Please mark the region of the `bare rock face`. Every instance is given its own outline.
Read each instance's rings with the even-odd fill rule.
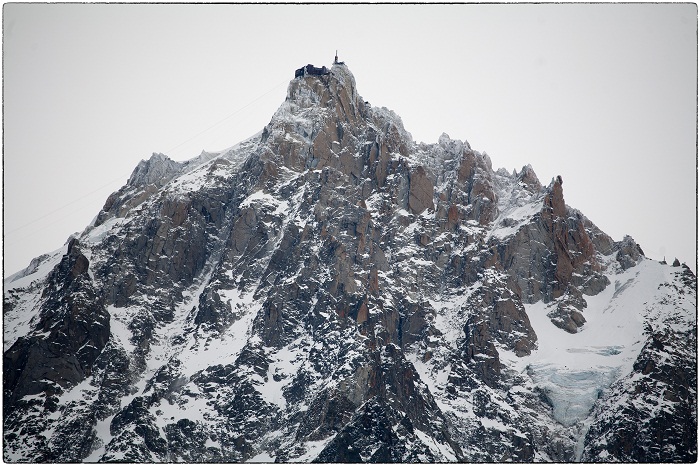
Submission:
[[[412,365],[404,360],[401,351],[394,345],[388,345],[374,355],[381,361],[369,376],[369,385],[368,400],[344,425],[342,429],[318,456],[317,461],[328,462],[373,461],[382,462],[406,462],[437,458],[430,448],[416,445],[417,432],[430,432],[437,443],[442,444],[461,454],[459,447],[450,439],[445,419],[431,414],[439,411],[432,397],[419,384],[419,380]]]
[[[644,254],[640,246],[629,236],[625,236],[623,240],[619,243],[616,258],[622,268],[627,269],[636,265]]]
[[[3,359],[5,370],[3,376],[4,398],[3,422],[7,433],[16,432],[5,439],[13,448],[21,448],[24,441],[15,434],[26,428],[25,414],[44,415],[51,413],[60,414],[59,405],[60,397],[94,374],[101,372],[99,359],[110,339],[110,317],[104,306],[103,301],[88,273],[89,263],[77,240],[71,238],[66,253],[49,275],[35,322],[28,334],[21,337],[5,351]],[[56,430],[54,438],[74,437],[78,431],[83,438],[71,439],[71,446],[64,451],[45,450],[38,455],[44,461],[65,461],[85,454],[94,438],[91,432],[91,424],[94,420],[94,412],[87,412],[70,424]]]
[[[470,206],[466,219],[478,221],[482,225],[487,224],[495,218],[496,211],[495,204],[496,196],[492,185],[490,160],[486,157],[476,153],[469,148],[465,148],[461,156],[461,160],[457,172],[457,187],[461,188],[454,203]]]
[[[128,180],[127,184],[132,186],[155,185],[159,187],[162,186],[175,176],[180,170],[183,164],[173,161],[161,153],[154,153],[149,160],[140,162]]]
[[[550,311],[547,315],[551,320],[554,325],[572,334],[577,333],[579,328],[585,324],[586,320],[582,312],[586,305],[586,301],[581,296],[576,288],[571,288],[573,295],[568,294],[558,301],[554,310]]]
[[[433,183],[428,177],[423,167],[419,166],[409,175],[409,187],[408,203],[409,211],[417,215],[419,215],[427,209],[434,209],[433,198]]]
[[[518,181],[529,179],[528,190],[536,198],[543,191],[541,209],[530,222],[523,225],[503,241],[493,244],[489,250],[489,256],[484,263],[486,267],[496,267],[507,272],[515,282],[515,288],[523,302],[532,303],[541,300],[549,302],[570,293],[594,295],[603,290],[609,282],[602,272],[602,267],[598,262],[596,245],[589,235],[589,231],[597,233],[597,241],[607,247],[609,238],[591,225],[589,221],[577,211],[569,208],[564,203],[562,185],[555,179],[547,190],[538,189],[538,184],[525,167],[517,177]],[[506,228],[510,226],[508,217],[501,221]],[[576,325],[567,317],[567,328]],[[573,315],[576,320],[581,321],[579,315]],[[583,309],[580,305],[576,305],[579,312]]]
[[[525,165],[521,170],[517,177],[520,182],[527,187],[533,192],[537,192],[541,190],[542,186],[538,178],[531,165]],[[559,184],[561,185],[561,181]]]
[[[443,134],[436,144],[415,143],[396,113],[363,101],[348,67],[338,62],[324,74],[301,74],[289,83],[287,98],[260,134],[216,155],[204,152],[188,162],[176,162],[159,153],[138,165],[126,185],[110,196],[94,222],[60,252],[42,256],[5,283],[4,459],[13,462],[312,462],[471,462],[607,460],[691,460],[697,448],[689,434],[695,426],[694,353],[683,346],[697,328],[686,312],[695,298],[695,279],[687,268],[648,270],[640,247],[629,237],[617,243],[564,201],[561,177],[544,187],[528,164],[518,172],[494,171],[489,156]],[[568,425],[557,418],[552,386],[537,378],[543,369],[529,362],[553,335],[569,337],[600,317],[589,308],[590,297],[605,291],[615,279],[615,299],[636,281],[634,273],[663,276],[668,293],[648,300],[639,317],[650,326],[640,338],[634,370],[602,388],[583,422]],[[647,417],[655,402],[670,409]]]
[[[14,370],[5,372],[4,382],[5,390],[5,413],[12,413],[16,403],[28,395],[36,395],[51,387],[50,393],[57,394],[75,385],[91,374],[94,363],[109,339],[109,316],[95,290],[87,273],[89,261],[82,253],[76,240],[72,239],[68,246],[68,251],[49,277],[49,286],[44,289],[44,303],[41,309],[40,318],[30,335],[19,339],[4,355],[4,363]],[[47,398],[46,403],[50,404],[51,400]]]
[[[556,283],[552,290],[551,298],[557,298],[563,294],[571,281],[574,272],[580,270],[587,265],[594,271],[599,268],[596,263],[595,249],[580,219],[567,217],[567,210],[564,203],[562,186],[558,179],[552,183],[549,194],[545,198],[545,206],[542,217],[543,225],[553,237],[553,251],[556,259],[556,268],[554,272]]]

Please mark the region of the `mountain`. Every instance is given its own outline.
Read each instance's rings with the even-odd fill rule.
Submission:
[[[577,210],[566,205],[561,176],[543,185],[529,165],[516,172],[493,170],[490,157],[443,133],[436,144],[415,143],[397,114],[362,100],[347,65],[336,63],[330,68],[304,67],[290,83],[285,100],[262,132],[228,149],[178,163],[159,153],[138,165],[125,185],[110,196],[92,224],[57,250],[39,257],[4,283],[3,456],[8,462],[273,462],[479,462],[484,461],[689,462],[697,459],[697,279],[688,267],[649,260],[630,236],[614,241]]]

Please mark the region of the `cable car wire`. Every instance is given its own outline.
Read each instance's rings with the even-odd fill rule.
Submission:
[[[9,231],[3,231],[3,236],[11,235],[48,217],[103,189],[130,174],[131,172],[122,174],[118,177],[83,195],[28,222]],[[287,79],[276,84],[265,92],[246,104],[183,142],[173,147],[166,152],[172,152],[234,116],[255,103],[275,90],[280,86],[288,81]],[[45,226],[49,226],[58,222],[56,221]],[[79,210],[77,209],[72,212]]]

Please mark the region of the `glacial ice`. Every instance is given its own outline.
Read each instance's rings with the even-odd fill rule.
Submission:
[[[563,425],[569,427],[587,418],[591,411],[595,402],[603,393],[619,376],[620,367],[600,366],[595,368],[582,370],[569,370],[550,364],[534,364],[529,367],[528,372],[536,384],[544,394],[552,405],[554,419]]]
[[[551,406],[554,420],[567,427],[573,426],[587,419],[598,399],[604,396],[612,384],[629,373],[643,342],[644,303],[653,301],[656,288],[652,283],[663,283],[665,271],[653,261],[644,261],[633,269],[615,273],[611,258],[602,258],[610,263],[608,278],[614,286],[609,286],[596,296],[586,296],[587,306],[583,312],[586,322],[578,333],[570,334],[554,326],[546,315],[552,306],[556,306],[556,301],[547,304],[542,302],[525,305],[531,323],[538,337],[538,348],[529,356],[518,358],[507,352],[501,352],[502,359],[514,369],[527,374]]]

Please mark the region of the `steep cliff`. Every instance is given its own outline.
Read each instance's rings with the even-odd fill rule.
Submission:
[[[29,268],[4,282],[4,460],[9,461],[180,461],[185,462],[266,461],[377,462],[508,461],[689,461],[697,457],[696,281],[689,269],[651,262],[630,236],[617,243],[566,202],[560,176],[543,186],[529,165],[516,174],[493,169],[489,157],[444,134],[436,144],[415,143],[395,113],[364,102],[346,65],[335,63],[328,74],[299,76],[290,82],[286,99],[261,133],[225,151],[177,163],[158,153],[138,165],[126,185],[110,196],[94,222],[60,249],[37,259]]]

